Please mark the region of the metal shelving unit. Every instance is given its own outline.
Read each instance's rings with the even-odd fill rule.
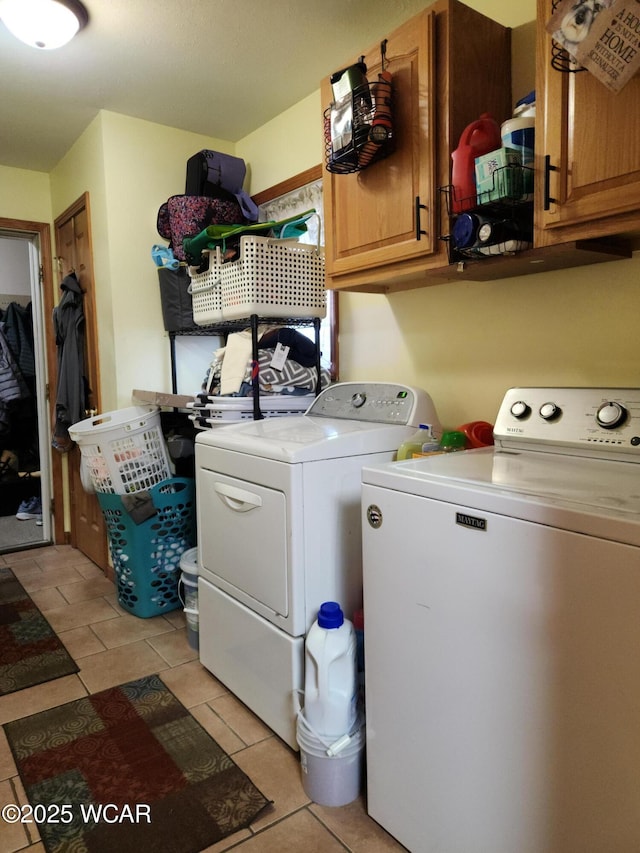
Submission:
[[[274,317],[262,318],[254,314],[244,319],[216,323],[209,326],[203,326],[196,329],[181,330],[168,332],[170,343],[172,393],[177,395],[177,378],[175,338],[179,336],[204,336],[219,335],[224,337],[233,332],[239,332],[250,326],[252,335],[252,361],[256,366],[259,360],[258,347],[258,327],[261,322],[271,325],[280,325],[292,327],[313,326],[315,332],[317,383],[316,384],[316,395],[320,393],[321,385],[320,318],[280,318]],[[260,407],[260,398],[259,375],[257,370],[252,370],[253,399],[253,414],[255,420],[264,419]]]

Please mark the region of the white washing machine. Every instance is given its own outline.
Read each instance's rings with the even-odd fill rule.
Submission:
[[[496,447],[363,468],[363,541],[368,788],[368,813],[414,853],[636,853],[640,846],[640,389],[518,388],[506,393],[495,426]]]
[[[441,429],[433,403],[426,391],[395,383],[345,382],[325,388],[302,416],[246,422],[197,435],[195,447],[199,570],[199,641],[201,662],[295,750],[295,710],[298,691],[303,688],[304,638],[324,600],[337,600],[348,615],[362,605],[361,466],[393,459],[399,445],[424,421]]]

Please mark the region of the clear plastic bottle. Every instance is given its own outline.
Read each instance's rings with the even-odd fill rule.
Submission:
[[[335,602],[326,602],[321,605],[317,620],[308,632],[305,644],[305,687],[303,715],[311,730],[319,735],[334,739],[350,733],[356,723],[358,690],[356,648],[356,637],[353,623],[346,619],[339,604]]]
[[[409,459],[439,450],[439,443],[433,433],[431,424],[420,424],[417,432],[401,444],[397,452],[397,461]]]

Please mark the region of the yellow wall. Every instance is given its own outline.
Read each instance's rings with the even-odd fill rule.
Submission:
[[[37,222],[52,223],[52,212],[49,174],[45,173],[13,168],[0,165],[0,218],[15,219]]]
[[[243,158],[249,164],[251,192],[255,194],[265,189],[302,172],[320,163],[323,155],[323,136],[320,91],[317,91],[240,141],[236,144],[236,155]]]
[[[640,276],[640,254],[633,259],[488,283],[452,283],[390,296],[340,294],[340,363],[342,379],[381,379],[403,381],[429,390],[444,425],[453,427],[471,419],[493,421],[505,390],[514,385],[637,386],[640,373],[640,317],[631,307],[637,302],[637,282]]]
[[[156,224],[158,207],[170,196],[184,192],[186,159],[197,151],[206,147],[232,154],[233,145],[227,141],[191,133],[102,110],[52,173],[53,208],[56,215],[65,209],[86,190],[90,193],[96,297],[99,321],[99,345],[101,372],[102,406],[104,410],[129,406],[133,388],[171,391],[169,345],[163,326],[156,268],[151,259],[151,246],[156,243],[167,244],[157,235]]]

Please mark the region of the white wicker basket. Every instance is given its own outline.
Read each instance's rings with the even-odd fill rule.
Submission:
[[[263,317],[304,318],[323,318],[326,314],[325,270],[324,255],[318,247],[292,241],[250,236],[240,238],[240,258],[236,261],[223,263],[219,248],[209,253],[209,269],[203,274],[192,273],[191,289],[194,321],[199,325],[210,325],[215,322],[242,319],[254,314]]]
[[[214,254],[209,252],[210,260],[210,268],[205,272],[200,274],[194,273],[194,268],[190,269],[191,279],[189,289],[192,299],[192,308],[194,321],[197,325],[204,326],[215,324],[223,321],[222,298],[222,284],[219,271],[220,262],[214,263]]]

